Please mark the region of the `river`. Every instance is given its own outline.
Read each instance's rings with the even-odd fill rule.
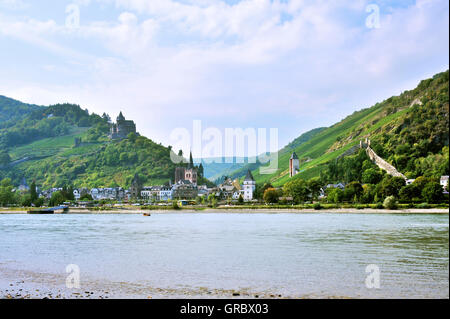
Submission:
[[[19,298],[41,298],[45,296],[52,298],[221,298],[225,297],[270,298],[449,298],[449,214],[337,214],[315,213],[311,214],[219,213],[163,213],[145,217],[138,215],[0,215],[0,294]],[[67,276],[79,279],[81,287],[70,289],[66,286]],[[367,278],[379,277],[379,288],[366,285]]]

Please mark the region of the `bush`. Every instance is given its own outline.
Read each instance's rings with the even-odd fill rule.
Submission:
[[[177,202],[178,201],[173,201],[172,204],[172,208],[175,210],[179,210],[180,208]]]
[[[367,208],[367,206],[365,205],[356,205],[356,209],[361,210]]]
[[[378,201],[375,205],[375,208],[378,209],[383,209],[384,208],[383,203],[379,202]]]
[[[430,208],[430,205],[427,203],[426,202],[416,205],[417,208],[422,209],[426,209]]]
[[[383,205],[385,208],[390,210],[394,210],[398,208],[397,203],[397,202],[394,196],[388,196],[384,201]]]
[[[321,210],[323,208],[320,203],[315,203],[313,206],[314,210]]]

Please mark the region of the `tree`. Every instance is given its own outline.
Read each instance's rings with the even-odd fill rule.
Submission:
[[[10,156],[7,152],[3,151],[0,151],[0,166],[7,165],[9,164],[11,160]]]
[[[344,199],[346,199],[348,201],[354,200],[355,196],[358,199],[361,195],[363,193],[363,189],[362,185],[358,182],[354,181],[346,185],[344,192]]]
[[[416,188],[418,193],[421,194],[424,188],[428,183],[433,181],[433,179],[426,177],[422,176],[418,176],[414,181],[413,184]]]
[[[204,168],[202,163],[200,163],[198,170],[198,174],[200,178],[204,178]]]
[[[51,197],[49,203],[50,206],[58,206],[64,203],[66,199],[65,198],[61,191],[56,191],[58,192],[54,192]]]
[[[279,194],[277,190],[274,188],[269,188],[264,191],[264,193],[263,198],[265,202],[269,204],[276,203],[277,203],[279,198]]]
[[[240,194],[238,199],[238,203],[241,204],[245,203],[244,202],[244,199],[242,195],[243,194]]]
[[[129,133],[127,137],[130,142],[134,143],[136,141],[137,137],[137,135],[135,133],[131,132],[132,133]]]
[[[261,184],[256,185],[255,196],[255,198],[262,199],[263,199],[264,194],[265,190],[270,189],[268,188],[273,188],[272,184],[270,183],[266,183],[262,186],[259,185]]]
[[[327,189],[327,198],[328,202],[337,203],[343,202],[342,201],[344,197],[344,192],[339,188],[330,188],[332,189]]]
[[[363,185],[363,193],[360,198],[360,201],[363,203],[370,203],[374,202],[374,198],[376,195],[375,189],[376,189],[375,185],[371,184],[367,184]]]
[[[30,186],[30,198],[32,203],[34,203],[38,198],[38,196],[36,190],[36,185],[35,181],[33,181]]]
[[[17,202],[15,194],[12,192],[13,186],[11,182],[11,179],[8,178],[4,179],[0,182],[0,206],[5,206],[10,204],[14,204]]]
[[[103,113],[102,118],[103,120],[109,123],[111,122],[111,118],[107,113]]]
[[[298,178],[293,180],[286,183],[283,187],[283,192],[285,196],[292,197],[295,203],[299,203],[302,202],[307,201],[310,191],[308,188],[307,183],[302,179]]]
[[[385,175],[385,176],[381,182],[381,189],[382,193],[385,197],[392,196],[398,197],[400,189],[404,186],[406,185],[406,181],[401,177],[393,177],[390,175]]]
[[[372,168],[368,168],[370,169],[365,170],[362,175],[362,181],[363,183],[372,184],[377,184],[381,181],[383,176],[379,170]]]
[[[425,185],[425,186],[422,191],[422,197],[429,203],[435,203],[440,201],[443,197],[443,189],[441,185],[439,183],[435,182],[430,182]]]
[[[31,195],[29,194],[25,194],[22,198],[21,202],[21,206],[24,207],[31,207],[33,203],[31,197]]]
[[[86,194],[81,195],[80,200],[83,201],[92,201],[93,199],[93,198],[90,194],[84,193]]]
[[[321,183],[319,179],[318,178],[314,178],[308,181],[308,187],[314,199],[316,199],[319,197],[321,189]]]
[[[409,202],[413,200],[413,198],[415,198],[420,197],[421,193],[418,190],[418,189],[417,185],[413,184],[408,184],[410,185],[406,185],[400,189],[399,193],[399,197],[400,201],[405,202]]]
[[[383,205],[386,209],[394,210],[397,209],[397,204],[396,200],[394,196],[389,196],[384,200]]]

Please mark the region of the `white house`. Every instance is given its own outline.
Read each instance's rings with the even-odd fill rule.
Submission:
[[[152,187],[144,186],[141,191],[141,198],[148,200],[152,198]]]
[[[78,189],[74,189],[73,192],[74,198],[75,200],[79,200],[81,196],[81,194]]]
[[[160,189],[159,196],[160,201],[167,201],[172,200],[173,191],[171,187],[165,187],[165,186]]]
[[[441,176],[440,181],[441,186],[444,188],[444,191],[448,191],[448,188],[449,176]]]
[[[249,201],[253,200],[254,193],[256,188],[256,183],[252,175],[250,170],[249,169],[243,183],[243,196],[245,201]]]

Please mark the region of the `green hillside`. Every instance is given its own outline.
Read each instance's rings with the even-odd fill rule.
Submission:
[[[310,138],[292,148],[286,147],[279,152],[279,168],[276,173],[268,175],[259,174],[260,163],[255,164],[251,167],[253,175],[258,183],[270,182],[275,186],[281,186],[289,180],[288,170],[289,160],[292,151],[296,152],[300,160],[300,173],[295,177],[306,179],[317,177],[327,168],[327,164],[335,160],[359,144],[359,142],[367,137],[373,142],[373,147],[378,154],[392,164],[399,166],[398,169],[409,177],[413,178],[424,173],[417,170],[415,166],[428,157],[442,153],[442,148],[449,144],[448,135],[449,114],[448,93],[448,71],[436,75],[431,79],[424,80],[413,90],[404,92],[399,96],[392,97],[369,108],[358,111],[336,124],[326,129],[321,129]],[[241,177],[245,175],[246,167],[233,173],[233,177]],[[405,151],[403,146],[408,145],[410,152]]]
[[[109,116],[105,114],[101,117],[95,114],[91,114],[77,105],[69,104],[59,104],[47,107],[31,108],[27,115],[16,119],[12,125],[0,129],[0,180],[4,178],[11,178],[14,184],[18,185],[24,176],[28,181],[35,180],[39,187],[46,189],[52,187],[62,187],[66,185],[72,185],[76,187],[113,187],[117,186],[128,187],[133,177],[138,174],[143,182],[148,185],[158,185],[166,183],[173,178],[175,167],[170,158],[170,149],[156,143],[145,137],[131,134],[128,139],[120,141],[110,141],[107,135],[109,131]],[[18,101],[12,104],[20,105]]]
[[[32,112],[44,108],[41,106],[23,103],[19,101],[0,95],[0,129],[12,126],[18,121],[23,119]]]

